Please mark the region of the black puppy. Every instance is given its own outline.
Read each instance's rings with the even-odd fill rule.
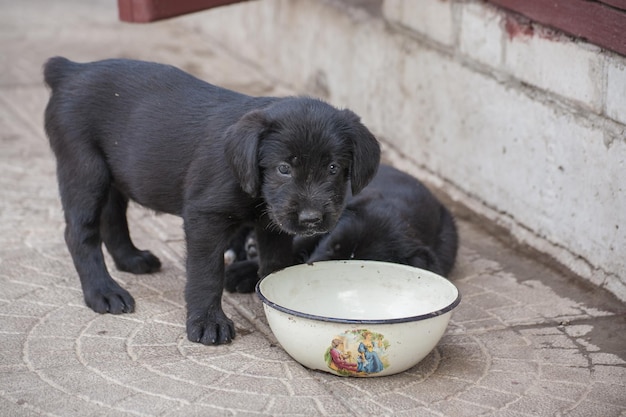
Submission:
[[[458,234],[453,216],[419,180],[390,166],[381,165],[374,179],[357,195],[349,198],[347,206],[333,229],[328,234],[305,237],[296,237],[294,243],[294,257],[300,262],[310,263],[327,260],[354,259],[383,261],[410,265],[435,272],[446,277],[455,263],[458,246]],[[241,253],[238,261],[228,266],[226,272],[226,290],[245,292],[252,291],[258,279],[255,259],[245,259],[246,250],[242,250],[243,241],[233,243],[233,248]]]
[[[65,239],[81,281],[86,304],[98,313],[125,313],[134,311],[134,298],[112,279],[105,266],[101,245],[105,244],[119,269],[135,273],[150,273],[160,269],[160,260],[149,252],[136,249],[129,236],[126,214],[129,199],[154,210],[179,215],[183,217],[187,251],[187,282],[185,292],[187,307],[187,333],[189,340],[206,344],[228,343],[235,334],[233,322],[223,313],[221,302],[224,279],[224,251],[233,234],[245,223],[254,222],[261,258],[259,272],[260,276],[292,264],[292,235],[312,235],[329,231],[335,224],[344,207],[348,184],[355,195],[373,178],[379,164],[380,152],[378,142],[351,111],[337,109],[321,101],[303,97],[251,97],[208,84],[171,66],[128,60],[110,60],[81,64],[57,57],[49,60],[44,69],[45,81],[52,91],[45,113],[45,128],[57,160],[57,174],[66,223]]]
[[[455,262],[458,247],[458,234],[453,216],[419,180],[390,166],[381,165],[376,176],[361,193],[351,198],[336,225],[331,232],[320,238],[300,238],[298,243],[299,249],[309,263],[325,260],[338,259],[354,259],[383,261],[410,265],[435,272],[446,277],[449,274]]]

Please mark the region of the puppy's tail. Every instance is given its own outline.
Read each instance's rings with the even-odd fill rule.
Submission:
[[[73,73],[78,69],[79,64],[71,61],[63,57],[52,57],[44,64],[44,81],[53,91],[57,88],[64,78]]]
[[[435,252],[439,261],[442,271],[442,275],[447,277],[454,265],[458,249],[458,233],[455,221],[452,215],[445,206],[441,206],[441,217],[440,230],[435,248]]]

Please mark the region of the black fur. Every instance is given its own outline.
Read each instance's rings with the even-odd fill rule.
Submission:
[[[86,304],[98,313],[126,313],[134,311],[135,303],[131,295],[113,280],[105,267],[101,244],[105,244],[119,269],[136,273],[149,273],[160,269],[160,261],[151,252],[138,250],[130,240],[125,213],[129,199],[157,211],[183,216],[187,248],[187,335],[191,341],[212,344],[228,343],[235,335],[233,323],[222,311],[221,299],[224,282],[224,252],[234,233],[247,223],[254,223],[260,255],[260,276],[294,263],[291,252],[293,235],[311,236],[331,230],[341,213],[349,183],[353,193],[358,193],[371,179],[377,170],[380,154],[378,142],[351,111],[337,109],[321,101],[304,97],[251,97],[208,84],[171,66],[130,60],[110,60],[80,64],[56,56],[45,64],[44,77],[52,92],[45,114],[45,128],[57,160],[57,174],[66,223],[65,237],[82,285]]]
[[[455,262],[458,246],[458,234],[453,216],[419,180],[390,166],[381,165],[377,175],[363,190],[360,194],[349,198],[347,206],[333,229],[327,234],[296,238],[294,242],[294,257],[300,262],[310,263],[327,260],[354,259],[383,261],[410,265],[448,276]],[[229,266],[226,271],[226,289],[230,291],[246,292],[253,291],[258,278],[254,259],[247,259],[244,250],[238,261]],[[241,250],[240,243],[233,242],[233,246]]]

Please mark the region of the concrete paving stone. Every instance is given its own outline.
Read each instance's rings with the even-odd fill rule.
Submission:
[[[441,414],[439,412],[435,412],[430,410],[426,407],[420,407],[413,410],[401,411],[394,414],[394,416],[403,417],[413,417],[417,416],[422,417],[441,417]]]
[[[298,374],[302,372],[303,367],[292,361],[287,353],[278,346],[272,345],[266,341],[262,344],[260,335],[254,333],[241,337],[240,340],[245,340],[246,348],[238,350],[236,347],[223,348],[213,353],[205,349],[190,348],[182,344],[178,346],[182,355],[192,361],[202,364],[206,364],[229,373],[237,373],[247,366],[253,361],[260,357],[268,361],[273,361],[284,364],[289,370],[290,373]],[[251,343],[254,347],[249,347]]]
[[[540,375],[527,373],[507,372],[497,372],[490,372],[479,381],[479,386],[486,388],[519,395],[525,394],[530,388],[536,384]]]
[[[505,296],[492,292],[484,292],[475,295],[469,296],[464,295],[464,301],[470,303],[474,305],[480,305],[483,310],[489,311],[489,310],[511,305],[513,303],[517,303],[517,301],[510,297]]]
[[[532,397],[526,396],[508,406],[509,410],[523,412],[532,415],[555,415],[563,410],[567,410],[576,403],[573,401],[567,401],[558,399],[551,396],[543,395],[533,395]]]
[[[599,364],[595,363],[593,369],[593,375],[596,380],[601,381],[615,385],[622,385],[626,388],[626,366],[613,366],[610,364]]]
[[[132,394],[116,402],[115,404],[117,408],[125,411],[134,415],[146,416],[163,415],[169,411],[178,409],[188,403],[175,399],[166,398],[150,393],[139,392],[135,389]]]
[[[30,293],[36,290],[42,288],[30,284],[17,281],[10,277],[4,276],[0,276],[0,285],[2,285],[3,291],[1,296],[3,300],[9,301],[21,298],[26,294]],[[10,265],[3,261],[3,267],[9,267]]]
[[[76,305],[69,304],[64,306],[59,307],[53,310],[44,317],[42,317],[29,333],[29,338],[59,337],[64,338],[78,338],[82,332],[96,317],[92,312],[79,305],[79,300],[73,300],[69,297],[68,300],[76,302]],[[49,297],[50,293],[54,294],[63,294],[67,292],[53,286],[50,290],[42,291],[38,296],[45,302],[49,302],[54,301],[55,296]],[[77,294],[81,294],[82,301],[82,294],[78,291]],[[57,300],[61,297],[56,297]]]
[[[300,396],[307,395],[315,397],[318,396],[324,396],[328,395],[328,390],[326,386],[320,382],[320,380],[314,377],[310,377],[306,371],[294,376],[291,372],[285,371],[285,367],[282,365],[283,376],[282,382],[288,387],[289,392],[293,392],[293,395]],[[245,371],[250,373],[250,368]],[[283,378],[286,374],[289,378]]]
[[[268,414],[273,415],[319,415],[321,410],[317,402],[314,398],[310,397],[275,396],[267,409]]]
[[[287,371],[282,362],[273,360],[267,360],[260,355],[248,363],[248,365],[240,371],[242,375],[247,375],[251,377],[272,378],[285,378],[285,376],[290,377],[291,372]],[[296,383],[299,384],[301,380],[297,379]],[[292,381],[283,381],[286,383],[290,383]],[[301,373],[306,375],[306,371]]]
[[[440,402],[432,407],[434,410],[439,411],[442,415],[447,416],[470,417],[482,415],[494,410],[493,409],[454,398],[449,400]]]
[[[192,417],[205,417],[209,415],[219,417],[244,416],[255,416],[257,417],[261,414],[255,413],[248,413],[236,412],[231,410],[227,410],[213,406],[208,406],[204,404],[183,404],[183,405],[172,407],[160,415],[167,417],[181,416]]]
[[[4,397],[0,392],[0,397],[3,403],[2,407],[2,411],[4,415],[15,417],[31,417],[37,415],[41,415],[42,413],[22,401],[19,403],[13,401],[9,398]]]
[[[534,351],[527,346],[519,345],[503,345],[499,346],[495,345],[489,347],[489,354],[492,358],[505,359],[513,359],[525,361],[531,361],[536,359]]]
[[[347,403],[342,399],[337,398],[331,393],[322,396],[318,396],[314,397],[320,411],[319,415],[347,416],[351,416],[354,415],[350,406],[351,405]]]
[[[520,325],[525,325],[542,323],[544,318],[538,313],[532,310],[532,307],[527,305],[515,305],[511,306],[503,307],[492,309],[488,312],[493,315],[506,324],[511,326]]]
[[[593,364],[598,364],[613,365],[617,366],[626,367],[626,363],[623,359],[616,355],[611,353],[597,352],[590,352],[588,355],[590,359]]]
[[[263,412],[268,409],[272,400],[271,396],[248,393],[232,392],[225,392],[221,390],[214,390],[207,393],[201,398],[197,400],[197,404],[203,404],[236,411],[256,412],[259,413]]]
[[[63,381],[62,390],[72,395],[95,404],[103,404],[116,405],[121,401],[134,394],[132,389],[107,381],[92,374],[88,379],[75,377]],[[91,380],[94,382],[87,385],[85,382]],[[48,373],[46,376],[49,377]]]
[[[539,373],[539,365],[536,361],[532,360],[525,360],[513,358],[500,358],[492,357],[490,360],[490,371],[499,371],[519,373],[526,373],[535,374]]]
[[[588,397],[593,401],[610,404],[624,408],[626,411],[626,397],[624,394],[624,384],[616,385],[598,381],[593,384]]]
[[[81,290],[79,286],[73,286],[75,284],[68,284],[72,286],[67,286],[64,282],[60,281],[57,284],[31,292],[24,296],[23,299],[34,302],[38,301],[44,303],[57,306],[57,309],[64,309],[65,314],[66,312],[76,310],[78,314],[84,313],[89,314],[81,307],[84,307],[84,298]],[[54,329],[50,329],[50,333],[54,331]],[[38,331],[46,331],[41,329]],[[55,314],[53,311],[51,314]]]
[[[34,302],[22,299],[17,299],[11,302],[6,302],[0,301],[0,316],[6,315],[7,316],[39,317],[40,317],[45,315],[52,310],[59,307],[54,305],[46,304],[39,302]]]
[[[83,332],[83,337],[96,336],[114,338],[120,338],[127,339],[135,332],[137,328],[142,322],[132,317],[132,315],[114,315],[104,314],[99,316],[86,327]]]
[[[622,407],[618,407],[605,403],[599,403],[588,401],[583,401],[573,409],[568,411],[564,414],[568,417],[588,417],[592,416],[613,417],[624,417],[626,414],[626,410]]]
[[[524,413],[507,409],[503,409],[505,410],[499,410],[492,412],[494,413],[489,414],[494,417],[535,417],[535,415],[533,414]]]
[[[0,374],[0,392],[2,395],[17,394],[24,391],[37,391],[42,392],[49,387],[48,383],[42,380],[38,374],[34,373],[31,369],[24,365],[17,367],[12,367],[2,371]]]
[[[488,312],[479,306],[471,304],[470,302],[460,304],[456,310],[454,315],[454,319],[455,323],[462,325],[467,322],[473,322],[494,319],[496,319],[495,315]]]
[[[376,398],[365,395],[361,395],[356,397],[343,398],[344,402],[348,405],[353,414],[358,416],[365,415],[373,416],[376,415],[380,415],[387,416],[392,415],[392,411],[388,408],[383,406],[378,402]]]
[[[101,407],[97,405],[84,400],[76,396],[61,392],[55,390],[55,395],[46,396],[42,396],[41,392],[31,391],[21,392],[14,401],[20,404],[28,404],[29,408],[33,410],[32,415],[47,415],[76,417],[96,415],[101,411]]]
[[[589,382],[593,380],[594,375],[592,369],[588,366],[579,366],[571,364],[563,364],[543,363],[540,365],[541,373],[541,379],[546,380],[563,382],[584,383],[589,384]]]
[[[131,345],[126,342],[126,348],[129,359],[135,362],[149,366],[169,365],[171,363],[182,361],[184,360],[176,343],[139,345]],[[196,362],[191,361],[187,361],[191,364]]]
[[[31,367],[36,370],[52,368],[60,366],[60,364],[80,366],[76,353],[76,340],[72,337],[34,337],[30,336],[24,345],[23,352],[23,360]]]
[[[472,386],[458,396],[459,399],[473,404],[477,404],[497,410],[504,408],[506,405],[518,400],[521,398],[521,394],[516,394],[508,392],[504,392],[494,389],[489,389],[479,386]]]
[[[451,361],[443,360],[437,369],[437,374],[456,378],[463,381],[474,382],[478,380],[489,371],[488,357],[483,360]]]
[[[168,363],[163,363],[159,365],[146,366],[150,371],[170,378],[174,381],[180,381],[192,383],[194,385],[208,389],[215,387],[220,387],[223,380],[227,378],[230,373],[226,373],[221,370],[214,367],[182,360],[179,360]]]
[[[256,393],[268,395],[284,395],[288,393],[288,389],[281,379],[271,378],[251,378],[247,376],[236,374],[230,374],[220,381],[220,389],[227,391],[231,391],[249,393]]]
[[[529,308],[544,318],[549,319],[554,322],[560,323],[560,322],[577,320],[587,318],[590,316],[587,311],[583,310],[579,306],[571,305],[569,306],[560,304],[560,307],[556,305],[554,301],[546,303],[529,305]]]
[[[174,343],[184,330],[181,325],[175,326],[157,322],[145,322],[139,324],[135,332],[129,337],[129,345],[144,345],[149,344],[154,345],[169,344]],[[153,304],[160,304],[156,302]],[[165,303],[159,303],[162,305]]]
[[[451,361],[456,362],[459,358],[463,358],[463,361],[479,361],[484,362],[486,359],[484,352],[478,342],[473,344],[466,344],[444,345],[438,348],[441,355],[441,362]]]
[[[582,367],[587,366],[591,366],[591,360],[578,349],[565,349],[555,348],[553,349],[542,349],[536,352],[537,359],[540,363],[559,364],[564,364],[578,366]]]
[[[13,333],[28,333],[32,327],[36,325],[39,321],[39,319],[35,317],[25,316],[5,316],[1,317],[0,324],[0,332],[12,334]]]
[[[528,393],[533,394],[543,395],[566,401],[572,401],[576,402],[582,400],[587,395],[588,389],[588,384],[563,382],[557,382],[545,380],[540,380],[538,383],[529,389]]]
[[[532,339],[533,344],[542,349],[558,348],[571,349],[578,349],[579,344],[575,342],[572,338],[566,335],[562,334],[551,334],[553,335],[539,336],[533,336]]]
[[[501,274],[502,267],[495,261],[490,259],[486,259],[482,257],[477,253],[468,249],[462,248],[459,251],[459,257],[463,257],[467,262],[456,264],[452,273],[460,277],[459,284],[468,283],[479,287],[485,290],[497,290],[499,286],[503,285],[499,279],[492,283],[493,277]],[[493,285],[484,284],[486,279]]]
[[[478,295],[487,294],[494,294],[493,292],[486,290],[482,287],[474,285],[466,281],[460,280],[455,280],[455,284],[459,290],[464,301]],[[455,270],[455,274],[461,274]]]
[[[125,351],[127,345],[126,340],[121,338],[82,336],[76,340],[75,353],[80,360],[87,366],[109,365],[116,362],[125,362],[131,359],[128,354],[123,356],[118,353]]]
[[[380,405],[391,411],[392,414],[403,411],[416,409],[426,404],[419,400],[411,396],[411,397],[395,392],[391,392],[379,396],[375,399]]]
[[[460,393],[465,391],[468,387],[472,386],[472,383],[445,376],[441,376],[435,373],[423,383],[408,387],[406,389],[400,388],[397,391],[406,395],[411,396],[427,403],[430,404],[445,400],[449,398],[453,398]]]
[[[3,333],[2,336],[5,348],[0,353],[0,374],[9,375],[10,372],[17,369],[23,365],[22,348],[25,341],[25,335],[18,333]]]
[[[476,333],[482,333],[486,331],[500,330],[506,327],[499,319],[495,318],[491,318],[489,319],[485,319],[472,321],[468,321],[460,323],[464,331],[469,334]]]
[[[166,375],[155,372],[151,369],[144,373],[145,378],[141,379],[132,379],[123,384],[136,392],[143,393],[162,398],[177,403],[194,402],[201,398],[209,388],[202,387],[190,380],[178,380]],[[120,381],[113,381],[119,384]]]

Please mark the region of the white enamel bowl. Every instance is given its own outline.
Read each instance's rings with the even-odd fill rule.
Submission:
[[[460,295],[456,287],[448,280],[431,272],[404,265],[380,262],[351,260],[353,261],[329,261],[298,265],[281,270],[267,276],[258,283],[256,290],[264,305],[264,309],[270,328],[285,351],[296,360],[308,368],[345,376],[379,376],[395,374],[411,368],[424,358],[436,345],[446,330],[452,311],[460,302]]]

